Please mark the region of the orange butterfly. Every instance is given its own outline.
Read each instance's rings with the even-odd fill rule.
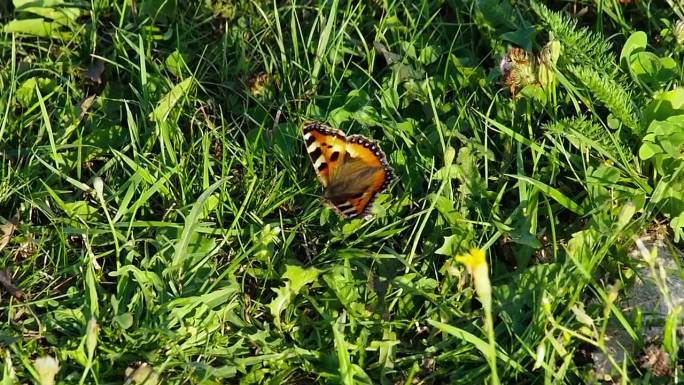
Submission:
[[[386,189],[394,176],[383,152],[376,143],[360,135],[347,136],[341,131],[315,122],[306,124],[303,129],[303,137],[318,177],[325,190],[323,198],[336,212],[345,218],[351,218],[359,216],[366,219],[371,216],[370,209],[377,195]]]

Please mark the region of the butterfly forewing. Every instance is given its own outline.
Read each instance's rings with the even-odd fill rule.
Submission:
[[[317,175],[324,187],[327,187],[329,183],[329,177],[341,163],[345,157],[346,151],[346,137],[343,132],[317,123],[306,124],[303,130],[303,135],[307,149],[312,161]]]

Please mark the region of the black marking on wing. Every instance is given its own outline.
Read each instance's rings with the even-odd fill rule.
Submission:
[[[322,155],[322,152],[320,148],[316,148],[315,150],[310,153],[311,159],[315,161]]]

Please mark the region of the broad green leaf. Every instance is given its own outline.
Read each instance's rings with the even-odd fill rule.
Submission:
[[[354,279],[351,269],[349,265],[349,260],[345,260],[345,265],[335,265],[330,271],[322,276],[327,285],[335,294],[339,300],[349,312],[350,316],[355,317],[363,317],[371,315],[365,308],[364,303],[360,299],[358,283]]]
[[[81,220],[85,222],[93,222],[102,220],[101,209],[90,205],[85,201],[76,201],[74,202],[67,202],[62,205],[62,209],[71,217],[79,218]]]
[[[33,19],[12,20],[4,26],[3,31],[7,33],[15,33],[41,37],[48,37],[57,39],[68,40],[72,38],[73,34],[72,32],[64,30],[59,23],[48,21],[42,18],[35,18]]]
[[[516,16],[516,12],[512,5],[510,0],[479,0],[474,3],[486,23],[490,24],[491,27],[503,30],[510,30],[515,28],[518,24],[518,19]]]
[[[172,110],[179,102],[183,98],[190,92],[195,81],[194,77],[189,77],[184,80],[173,87],[158,103],[155,109],[150,113],[149,118],[153,121],[160,123],[164,121]]]
[[[539,249],[542,247],[541,243],[534,234],[531,233],[531,222],[529,217],[525,216],[519,216],[515,221],[512,229],[505,233],[509,235],[512,241],[518,244],[524,245],[534,249]]]
[[[459,172],[461,168],[457,165],[452,164],[448,167],[442,167],[433,175],[433,179],[435,180],[454,179],[460,176],[462,179],[462,173]]]
[[[684,114],[684,88],[678,87],[672,90],[660,93],[655,96],[652,102],[647,105],[644,110],[644,125],[647,126],[654,120],[665,120],[672,116]]]
[[[461,234],[445,236],[443,243],[434,253],[441,255],[454,256],[462,253],[467,250],[470,245],[470,239],[464,239]]]
[[[393,369],[395,366],[395,354],[396,350],[395,346],[400,345],[401,341],[397,337],[396,333],[387,329],[383,329],[382,341],[375,340],[371,342],[367,350],[378,351],[378,359],[377,363],[379,367],[386,369]]]
[[[435,62],[439,57],[439,48],[435,47],[436,46],[427,45],[420,50],[420,53],[418,58],[419,62],[423,65],[429,65]]]
[[[114,321],[124,330],[128,329],[129,328],[133,325],[133,317],[131,313],[127,312],[125,312],[114,317]]]
[[[28,7],[21,8],[21,12],[32,13],[45,18],[59,25],[71,28],[76,27],[76,21],[83,12],[79,8],[69,7],[43,7],[32,6]]]
[[[60,6],[66,5],[64,0],[11,0],[16,10],[22,11],[28,7],[47,7],[45,8]]]
[[[286,270],[282,278],[289,281],[290,287],[294,292],[298,292],[301,288],[307,285],[316,281],[321,271],[313,267],[309,268],[303,268],[299,266],[295,265],[287,265]]]
[[[662,176],[669,176],[673,170],[678,167],[679,163],[684,157],[684,116],[671,116],[665,120],[656,120],[651,123],[648,128],[647,133],[642,140],[642,145],[639,150],[639,156],[644,160],[651,159],[657,172]]]
[[[677,243],[681,241],[684,237],[684,209],[680,208],[679,215],[672,216],[670,220],[670,226],[674,232],[674,241]]]
[[[17,101],[22,107],[27,109],[33,106],[38,100],[36,92],[36,88],[42,91],[42,93],[46,95],[45,98],[47,98],[49,93],[55,89],[56,87],[55,83],[50,79],[46,78],[31,77],[21,83],[16,92],[15,96]]]
[[[187,60],[185,59],[183,54],[181,54],[177,49],[166,58],[165,63],[166,67],[174,76],[179,77],[183,74],[186,67]]]
[[[601,204],[604,202],[610,202],[616,198],[614,189],[619,187],[619,183],[620,173],[619,169],[607,162],[595,167],[589,167],[585,173],[586,183],[586,189],[589,197],[596,203]]]
[[[100,150],[105,150],[111,148],[122,148],[127,143],[129,143],[128,131],[119,125],[111,125],[97,128],[91,133],[83,138],[83,144],[86,145],[96,147]],[[95,150],[91,148],[90,153],[95,152]]]
[[[660,67],[660,71],[659,71],[656,79],[662,83],[666,83],[672,80],[674,76],[676,76],[678,72],[678,67],[677,63],[673,58],[669,57],[660,57],[659,59]]]
[[[321,271],[313,267],[305,268],[295,265],[287,265],[286,270],[282,278],[287,281],[283,287],[273,289],[277,295],[267,306],[275,320],[276,325],[281,326],[280,318],[282,311],[291,304],[292,299],[297,295],[301,288],[316,281]]]
[[[237,367],[233,365],[227,365],[219,367],[209,367],[211,368],[210,372],[212,377],[217,378],[231,378],[237,376]]]
[[[653,83],[657,80],[656,78],[661,69],[661,65],[660,58],[656,55],[650,52],[636,52],[629,59],[630,68],[634,75],[642,81],[648,83]]]
[[[516,31],[507,32],[500,35],[502,39],[510,42],[528,51],[532,51],[532,44],[538,31],[537,30],[534,25],[529,24],[523,19],[517,23],[518,25]]]
[[[215,193],[209,196],[204,206],[201,214],[198,219],[200,220],[204,220],[210,217],[216,210],[220,203],[220,198],[218,193]]]
[[[622,207],[616,223],[615,224],[615,231],[622,231],[628,224],[632,219],[636,211],[636,207],[633,203],[629,202]]]
[[[547,95],[543,88],[536,84],[527,84],[519,91],[518,95],[527,99],[534,100],[538,102],[543,105],[547,103]]]
[[[645,32],[641,31],[637,31],[632,33],[625,43],[621,51],[620,57],[620,61],[621,65],[625,66],[629,66],[629,59],[634,52],[642,51],[646,48],[647,44],[647,36]]]
[[[643,160],[647,160],[651,158],[657,154],[662,154],[662,149],[655,142],[656,138],[654,134],[649,134],[643,137],[643,143],[639,150],[639,157]]]
[[[349,352],[347,348],[347,344],[344,338],[344,332],[343,332],[345,320],[344,315],[341,315],[336,322],[332,324],[334,339],[334,345],[337,353],[339,374],[342,384],[347,385],[355,385],[354,376],[351,360],[349,356]]]

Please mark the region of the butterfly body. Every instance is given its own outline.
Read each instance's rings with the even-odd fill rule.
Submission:
[[[360,135],[354,135],[346,136],[342,131],[328,127],[318,123],[309,123],[304,126],[303,135],[307,148],[318,177],[325,190],[323,198],[337,213],[346,218],[361,217],[366,218],[370,216],[370,208],[377,195],[385,190],[393,178],[393,173],[387,162],[385,155],[376,143]]]

